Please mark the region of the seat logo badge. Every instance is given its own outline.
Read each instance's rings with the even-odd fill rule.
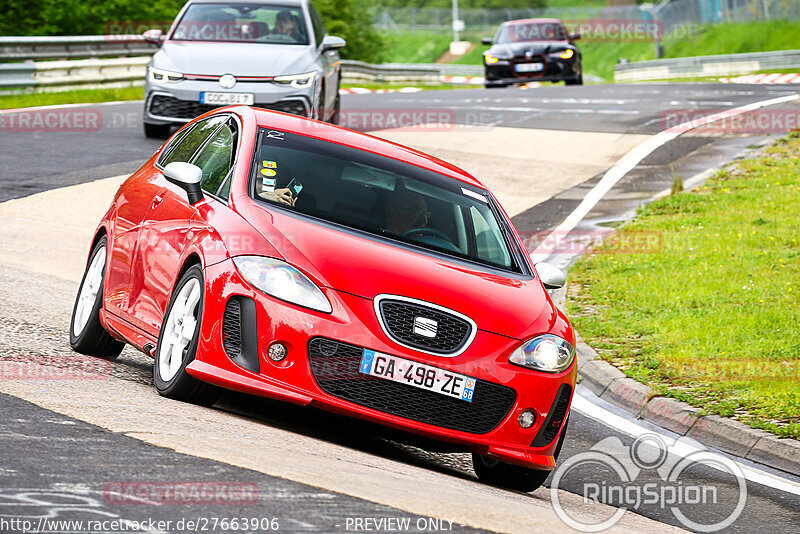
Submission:
[[[436,337],[438,328],[438,322],[434,320],[419,316],[414,318],[413,327],[413,333],[424,337],[431,338]]]
[[[231,89],[236,85],[237,81],[233,75],[229,74],[226,74],[220,77],[219,81],[219,85],[226,89]]]

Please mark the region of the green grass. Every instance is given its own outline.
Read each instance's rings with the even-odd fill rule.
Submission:
[[[696,27],[692,30],[678,33],[665,37],[662,41],[665,58],[737,53],[789,49],[800,49],[800,21],[768,21],[764,22],[736,23]],[[655,46],[653,42],[603,42],[577,41],[583,55],[583,65],[585,74],[598,76],[609,82],[613,81],[614,65],[622,58],[627,58],[630,62],[655,59]],[[482,65],[482,53],[487,47],[472,39],[477,45],[470,53],[457,59],[454,63]]]
[[[7,95],[0,95],[0,109],[6,109],[53,105],[83,103],[94,103],[127,100],[138,100],[143,99],[143,87],[126,87],[124,88],[88,89],[53,92],[27,93]]]
[[[637,219],[620,230],[617,244],[644,238],[661,245],[659,251],[634,254],[607,244],[596,249],[571,268],[568,311],[579,332],[600,354],[631,377],[652,386],[657,393],[683,400],[709,413],[729,417],[786,437],[800,438],[800,307],[797,303],[800,289],[800,235],[797,231],[797,207],[800,203],[800,136],[796,133],[779,142],[758,158],[739,162],[735,168],[722,171],[697,192],[680,193],[655,202],[642,210]]]
[[[449,48],[449,44],[452,39],[450,32],[439,33],[419,31],[419,32],[387,33],[383,35],[386,45],[386,50],[383,55],[383,61],[387,63],[435,63]]]

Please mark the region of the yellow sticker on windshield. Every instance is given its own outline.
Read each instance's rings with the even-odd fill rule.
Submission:
[[[261,171],[260,171],[263,176],[271,177],[276,175],[276,171],[275,171],[271,169],[261,169]]]
[[[274,169],[278,167],[275,161],[263,160],[262,163],[262,167]]]

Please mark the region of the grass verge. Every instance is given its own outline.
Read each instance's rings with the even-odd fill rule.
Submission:
[[[128,100],[143,100],[143,87],[125,87],[123,88],[84,89],[53,92],[26,93],[7,95],[0,95],[0,109],[8,109],[41,106],[86,103],[95,103]]]
[[[797,304],[800,287],[800,235],[797,231],[797,207],[800,203],[800,135],[793,133],[756,158],[742,161],[718,174],[697,192],[677,194],[652,203],[641,211],[637,219],[620,230],[616,243],[632,242],[639,236],[657,236],[663,246],[655,253],[624,254],[612,245],[600,246],[571,268],[568,312],[583,337],[604,358],[633,378],[652,386],[657,393],[685,401],[707,413],[729,417],[785,437],[800,438],[800,308]]]

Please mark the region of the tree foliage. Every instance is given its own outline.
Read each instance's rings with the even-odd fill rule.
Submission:
[[[150,0],[146,2],[139,0],[0,0],[0,35],[11,36],[37,36],[100,35],[109,33],[119,33],[120,28],[140,32],[149,27],[163,27],[173,20],[186,0]],[[340,36],[347,40],[347,46],[342,52],[343,57],[368,61],[379,61],[384,44],[373,27],[366,0],[315,0],[314,3],[324,20],[330,34]]]

